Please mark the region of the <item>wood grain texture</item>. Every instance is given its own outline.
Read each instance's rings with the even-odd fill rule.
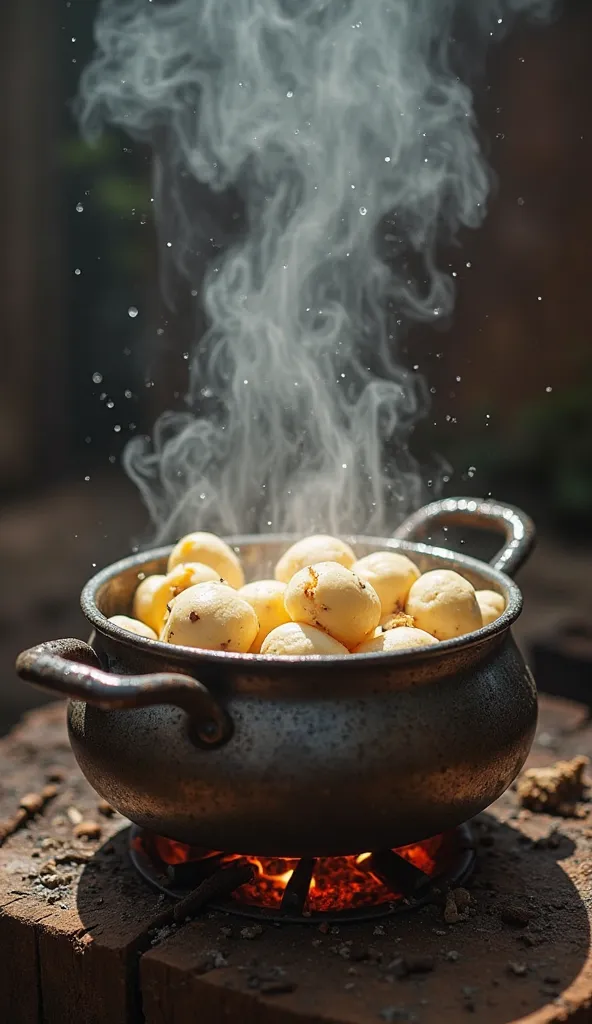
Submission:
[[[402,917],[322,931],[315,927],[269,925],[254,935],[247,920],[211,913],[191,922],[161,926],[165,903],[136,876],[127,859],[128,826],[124,819],[100,814],[98,799],[75,766],[66,735],[62,704],[31,713],[19,728],[0,742],[0,819],[12,815],[22,796],[54,780],[58,792],[54,800],[0,849],[0,948],[11,953],[0,957],[0,1020],[16,1024],[303,1024],[380,1024],[380,1020],[414,1020],[419,1024],[455,1024],[469,1013],[481,1024],[559,1024],[559,1020],[579,1024],[592,1019],[592,958],[590,954],[590,920],[592,904],[592,822],[530,814],[518,809],[515,795],[510,792],[476,822],[480,866],[471,886],[471,916],[453,926],[444,922],[442,904]],[[592,755],[592,730],[581,707],[552,699],[542,701],[538,738],[530,763],[540,764],[577,753]],[[88,841],[75,837],[75,826],[80,817],[101,824],[101,837]],[[416,969],[427,956],[430,971]]]

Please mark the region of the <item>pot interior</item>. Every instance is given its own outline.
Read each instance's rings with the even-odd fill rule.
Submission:
[[[389,538],[363,537],[347,537],[358,558],[377,550],[395,550],[403,552],[414,561],[422,573],[437,568],[451,569],[458,572],[470,581],[476,589],[491,589],[503,595],[506,602],[506,610],[497,622],[506,627],[518,616],[521,606],[520,591],[510,579],[487,564],[465,555],[446,550]],[[166,563],[171,546],[132,556],[108,567],[91,579],[84,589],[82,597],[83,609],[92,622],[102,630],[111,626],[101,618],[122,614],[131,614],[133,596],[138,583],[147,575],[166,572]],[[241,559],[247,581],[274,577],[274,566],[281,555],[296,538],[292,536],[248,536],[227,538]],[[95,620],[97,610],[100,614],[100,621]],[[492,626],[482,628],[490,633]]]

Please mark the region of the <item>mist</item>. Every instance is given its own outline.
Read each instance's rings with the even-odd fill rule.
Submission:
[[[170,259],[198,293],[209,324],[191,351],[186,409],[162,414],[151,437],[132,440],[123,459],[146,504],[160,542],[194,528],[226,533],[278,531],[386,534],[433,491],[409,450],[410,433],[428,408],[428,386],[398,356],[408,323],[442,321],[453,311],[454,291],[451,275],[437,265],[437,245],[454,239],[461,227],[477,228],[484,218],[492,178],[478,139],[471,86],[484,67],[487,46],[500,40],[520,14],[544,20],[551,15],[552,0],[169,0],[104,0],[96,24],[96,53],[81,79],[78,111],[83,132],[92,141],[108,123],[153,146],[155,214],[164,267]]]

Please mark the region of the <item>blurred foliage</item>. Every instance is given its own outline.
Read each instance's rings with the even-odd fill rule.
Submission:
[[[592,515],[592,376],[577,387],[567,391],[547,394],[541,401],[529,405],[508,425],[505,433],[473,432],[471,440],[451,456],[455,464],[462,462],[476,467],[481,485],[485,481],[491,490],[501,496],[529,494],[537,501],[541,511],[556,525],[578,529],[588,526]],[[483,416],[475,418],[483,423]]]

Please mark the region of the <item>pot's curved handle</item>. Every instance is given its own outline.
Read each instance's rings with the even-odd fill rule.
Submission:
[[[134,676],[121,675],[103,671],[96,653],[88,644],[76,639],[65,639],[46,642],[21,653],[16,662],[17,673],[23,679],[49,691],[83,701],[106,710],[139,708],[159,704],[170,704],[183,709],[190,716],[190,733],[192,740],[211,749],[229,741],[233,731],[230,717],[202,682],[181,673],[165,672]]]
[[[502,532],[507,540],[492,562],[494,568],[512,576],[526,560],[534,546],[536,534],[534,523],[525,513],[515,507],[473,498],[448,498],[429,504],[410,516],[394,533],[395,538],[413,541],[424,540],[433,527],[447,525],[457,525]]]

